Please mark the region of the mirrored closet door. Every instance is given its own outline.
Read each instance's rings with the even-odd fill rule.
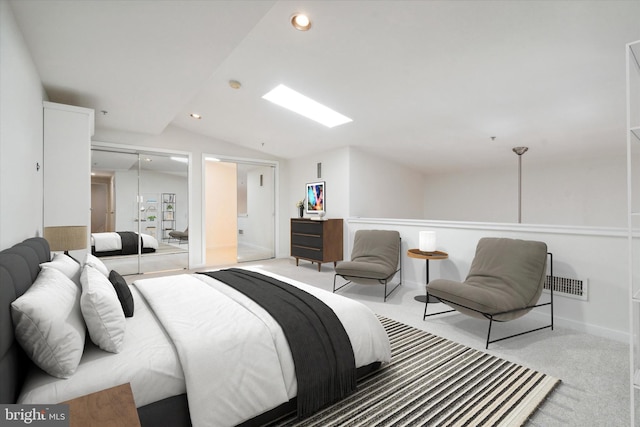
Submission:
[[[91,249],[108,267],[124,275],[183,269],[188,268],[188,160],[186,156],[140,151],[118,151],[112,148],[94,146],[92,150],[92,200]]]

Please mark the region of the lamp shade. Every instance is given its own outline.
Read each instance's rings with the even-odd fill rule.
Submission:
[[[44,237],[48,242],[52,251],[66,251],[84,249],[87,247],[87,226],[53,226],[44,228]]]
[[[420,231],[419,236],[419,250],[423,252],[432,252],[436,251],[436,231]]]

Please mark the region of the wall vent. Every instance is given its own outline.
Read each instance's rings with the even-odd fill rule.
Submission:
[[[548,291],[551,283],[553,284],[554,296],[563,296],[588,301],[588,292],[587,280],[574,279],[547,275],[544,285],[544,289]]]

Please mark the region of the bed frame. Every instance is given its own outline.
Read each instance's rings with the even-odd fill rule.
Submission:
[[[23,294],[32,285],[40,271],[39,264],[51,260],[51,254],[48,242],[44,238],[37,237],[26,240],[0,252],[0,379],[0,404],[12,404],[16,402],[28,371],[36,368],[15,339],[13,323],[11,317],[11,303]],[[174,427],[191,426],[186,393],[149,404],[137,409],[142,426],[170,425]],[[295,412],[296,408],[296,398],[242,424],[242,426],[259,426]],[[358,368],[357,377],[362,378],[374,372],[380,367],[380,362]]]
[[[12,404],[16,402],[28,371],[36,368],[17,342],[14,335],[14,329],[11,317],[11,303],[23,294],[32,285],[40,271],[39,264],[51,260],[50,246],[45,239],[37,237],[28,239],[0,252],[0,379],[0,404]],[[169,425],[178,427],[191,425],[190,420],[186,394],[176,396],[138,408],[140,418],[142,426]]]

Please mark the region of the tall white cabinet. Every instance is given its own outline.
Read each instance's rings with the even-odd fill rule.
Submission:
[[[91,217],[91,138],[94,133],[94,110],[90,109],[48,102],[43,102],[43,184],[44,201],[43,226],[73,226],[86,225],[90,231]],[[89,248],[89,235],[87,239]]]
[[[640,40],[626,45],[627,87],[627,140],[628,214],[629,275],[630,305],[629,309],[630,325],[630,379],[631,425],[640,425]]]

